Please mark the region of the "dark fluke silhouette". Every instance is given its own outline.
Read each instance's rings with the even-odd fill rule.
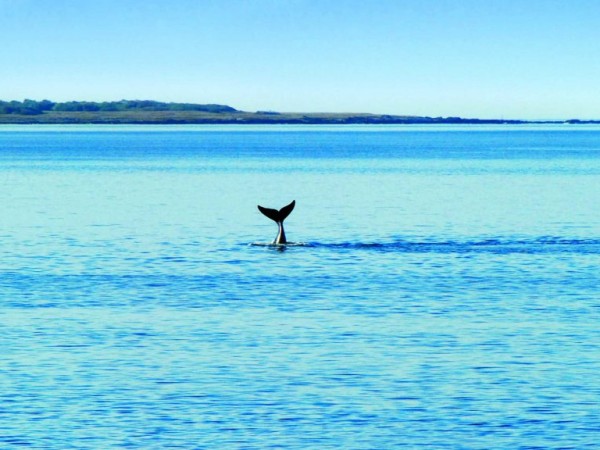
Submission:
[[[287,242],[283,225],[283,222],[293,210],[295,206],[295,200],[289,204],[283,207],[279,210],[267,208],[258,205],[259,211],[267,217],[274,221],[278,224],[278,233],[276,238],[273,242],[273,244],[286,244]]]

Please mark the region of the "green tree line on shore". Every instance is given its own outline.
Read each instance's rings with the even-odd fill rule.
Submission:
[[[72,112],[91,112],[136,111],[198,111],[214,113],[229,113],[238,111],[230,106],[214,104],[172,103],[168,103],[149,100],[126,100],[103,102],[77,101],[57,102],[46,100],[39,101],[26,99],[22,101],[4,101],[0,100],[0,114],[38,115],[49,111]]]

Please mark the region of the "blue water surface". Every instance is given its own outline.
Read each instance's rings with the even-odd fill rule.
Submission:
[[[600,126],[509,126],[0,126],[0,447],[46,449],[413,449],[596,449],[600,436]],[[276,236],[277,226],[259,213],[255,205],[278,208],[296,199],[297,207],[285,222],[288,239],[299,244],[285,248],[264,246]]]

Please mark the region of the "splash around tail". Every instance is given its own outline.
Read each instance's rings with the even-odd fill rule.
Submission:
[[[279,245],[284,244],[288,244],[286,238],[285,231],[283,225],[284,220],[286,219],[295,207],[295,199],[291,203],[285,206],[278,210],[264,207],[257,205],[260,212],[270,219],[276,222],[278,226],[278,233],[273,243]]]

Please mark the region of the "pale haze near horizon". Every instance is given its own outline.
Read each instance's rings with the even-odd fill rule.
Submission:
[[[600,119],[600,1],[560,1],[365,1],[251,0],[207,1],[104,0],[88,1],[0,0],[0,25],[5,39],[0,51],[0,100],[34,99],[107,101],[125,99],[148,99],[171,102],[220,103],[246,111],[269,110],[288,112],[367,112],[383,114],[519,119]]]

